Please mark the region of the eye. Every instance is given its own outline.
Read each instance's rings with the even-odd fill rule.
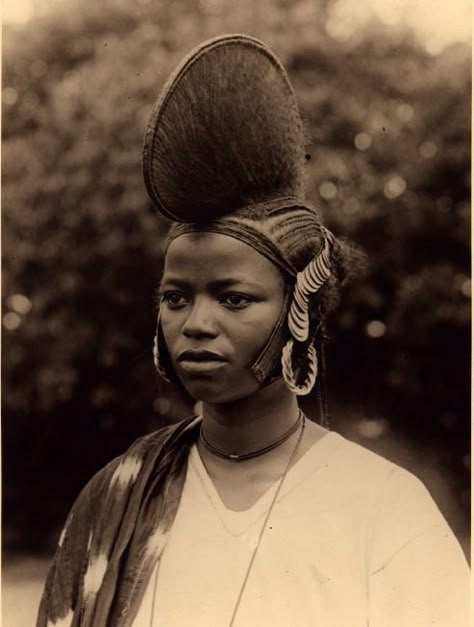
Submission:
[[[229,293],[222,296],[221,300],[225,305],[232,309],[242,309],[248,306],[254,299],[250,296],[237,293]]]
[[[162,294],[161,300],[171,309],[176,309],[181,307],[187,304],[187,300],[183,293],[176,291],[167,291]]]

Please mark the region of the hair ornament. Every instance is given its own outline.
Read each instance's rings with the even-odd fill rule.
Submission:
[[[321,227],[323,233],[324,241],[322,249],[307,265],[303,270],[297,274],[296,283],[294,289],[293,297],[288,316],[288,327],[293,337],[298,341],[303,342],[307,340],[309,335],[309,298],[311,294],[317,293],[322,286],[328,279],[331,273],[330,262],[330,248],[334,240],[334,236],[325,228]]]
[[[161,363],[160,359],[160,355],[158,337],[158,326],[154,337],[153,346],[153,357],[154,363],[156,370],[162,379],[168,383],[170,383],[171,379],[163,364]]]
[[[305,382],[299,385],[297,382],[297,376],[293,370],[292,359],[292,353],[294,344],[294,340],[290,338],[285,345],[282,352],[282,373],[286,384],[290,391],[299,396],[307,395],[314,386],[318,372],[318,363],[316,350],[313,344],[309,344],[307,358],[307,374]]]

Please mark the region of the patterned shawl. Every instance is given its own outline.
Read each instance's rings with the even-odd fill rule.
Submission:
[[[200,419],[190,418],[176,425],[159,430],[136,441],[125,454],[115,459],[95,475],[79,495],[70,513],[60,538],[57,550],[45,584],[36,627],[125,627],[131,625],[141,603],[147,583],[155,565],[161,556],[178,507],[185,479],[189,449],[197,438]]]

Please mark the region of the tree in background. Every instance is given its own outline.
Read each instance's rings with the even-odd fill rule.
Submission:
[[[384,417],[392,427],[414,440],[438,447],[439,459],[457,484],[458,499],[468,488],[470,282],[469,277],[470,51],[459,44],[430,57],[409,33],[385,32],[376,24],[349,41],[329,38],[324,27],[331,2],[241,2],[230,11],[225,2],[177,0],[170,4],[108,0],[101,3],[79,2],[22,30],[5,28],[3,98],[3,383],[4,537],[8,548],[44,549],[52,541],[75,494],[96,469],[126,448],[136,436],[184,416],[193,407],[189,399],[162,383],[157,391],[151,356],[154,316],[153,294],[161,273],[161,244],[167,225],[155,215],[145,194],[141,174],[141,143],[151,106],[170,70],[188,49],[207,37],[227,31],[244,31],[272,44],[288,68],[308,130],[308,198],[320,208],[329,227],[363,245],[371,261],[368,275],[350,288],[334,321],[329,349],[329,390],[334,414],[348,415],[356,408]]]

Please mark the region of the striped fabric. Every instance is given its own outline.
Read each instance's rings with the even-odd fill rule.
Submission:
[[[148,579],[163,550],[178,507],[184,481],[189,450],[197,438],[199,419],[191,418],[171,427],[167,427],[138,440],[123,456],[116,458],[94,476],[78,497],[69,515],[59,541],[56,553],[46,581],[36,625],[40,627],[125,627],[131,625],[141,602]]]

